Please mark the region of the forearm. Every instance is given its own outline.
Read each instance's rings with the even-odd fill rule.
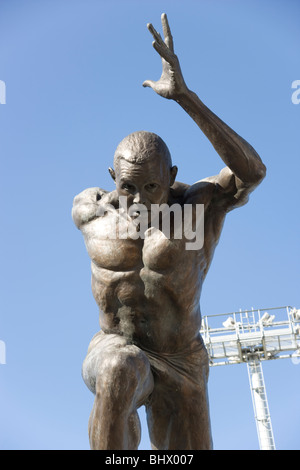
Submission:
[[[209,140],[224,162],[239,179],[245,183],[256,183],[260,181],[264,178],[266,169],[259,156],[249,143],[247,142],[235,132],[211,111],[203,103],[194,92],[189,90],[181,94],[176,100],[185,111],[189,114]]]

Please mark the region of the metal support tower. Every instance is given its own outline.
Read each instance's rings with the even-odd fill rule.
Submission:
[[[261,450],[275,450],[275,445],[262,368],[262,361],[287,358],[298,361],[300,357],[300,310],[288,306],[265,309],[239,311],[228,314],[223,314],[204,316],[202,320],[201,333],[210,358],[210,366],[219,366],[242,363],[246,363],[248,372],[259,443]],[[224,322],[224,317],[228,317]]]
[[[259,358],[254,354],[253,357],[249,358],[247,365],[254,412],[255,417],[260,448],[262,450],[275,450],[275,445],[269,409],[264,381],[262,366]]]

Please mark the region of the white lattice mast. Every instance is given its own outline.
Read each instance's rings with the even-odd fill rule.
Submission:
[[[272,427],[271,420],[263,374],[262,365],[258,357],[255,355],[250,358],[247,364],[249,379],[254,411],[255,418],[260,448],[262,450],[275,450],[275,444]]]
[[[275,450],[275,445],[262,367],[262,361],[267,360],[289,358],[299,361],[300,353],[300,310],[289,307],[277,307],[277,308],[242,311],[235,313],[214,315],[203,317],[201,333],[208,351],[211,366],[218,366],[242,363],[247,364],[252,399],[260,449],[265,450]],[[223,323],[224,316],[229,317]],[[271,315],[265,310],[272,311]],[[284,319],[277,320],[284,315]]]

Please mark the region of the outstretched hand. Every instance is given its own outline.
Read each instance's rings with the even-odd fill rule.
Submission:
[[[153,46],[161,57],[162,61],[162,75],[158,81],[146,80],[143,84],[144,87],[151,87],[156,93],[165,98],[175,100],[181,95],[187,91],[187,88],[183,78],[178,58],[177,57],[174,52],[173,40],[170,28],[168,22],[167,16],[164,12],[161,17],[164,37],[164,42],[160,35],[150,23],[147,26],[154,39]]]

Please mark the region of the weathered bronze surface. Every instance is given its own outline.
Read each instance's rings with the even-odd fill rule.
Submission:
[[[189,114],[210,141],[226,166],[218,175],[201,180],[191,185],[175,182],[177,167],[172,165],[170,153],[164,142],[154,134],[146,132],[135,132],[123,140],[117,148],[114,159],[114,169],[108,169],[116,185],[116,191],[108,192],[99,188],[89,188],[75,197],[72,214],[75,224],[82,232],[91,261],[93,294],[100,310],[100,330],[91,341],[82,371],[85,383],[96,396],[89,422],[89,436],[91,449],[137,449],[140,441],[140,426],[137,409],[145,404],[151,444],[154,449],[195,450],[212,448],[212,442],[207,392],[208,366],[207,354],[199,333],[201,318],[199,303],[201,289],[219,239],[225,217],[229,211],[246,203],[249,193],[264,179],[266,168],[254,149],[207,108],[194,93],[187,88],[173,46],[173,41],[166,15],[162,14],[164,41],[150,23],[148,28],[154,39],[153,46],[162,58],[162,76],[157,82],[146,80],[143,85],[151,88],[162,97],[174,100]],[[175,221],[168,237],[163,231],[162,220],[154,227],[150,221],[140,236],[129,235],[139,232],[141,211],[136,211],[124,217],[123,200],[130,207],[134,204],[142,204],[148,217],[154,204],[180,205],[183,217],[186,206],[195,209],[200,203],[204,209],[204,243],[199,249],[186,249],[186,236],[174,237]],[[194,210],[192,224],[196,227]]]

